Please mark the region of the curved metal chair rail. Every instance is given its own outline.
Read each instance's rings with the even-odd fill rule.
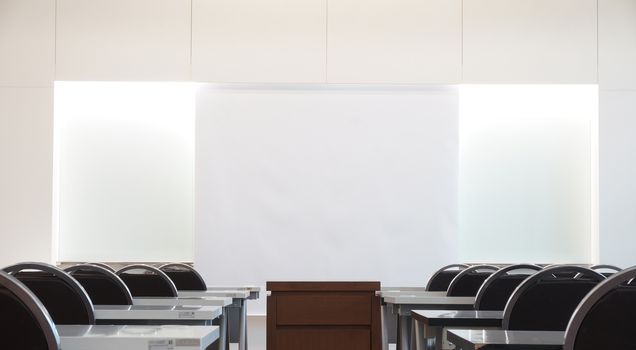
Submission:
[[[464,276],[472,272],[478,271],[479,270],[498,271],[500,268],[496,266],[492,265],[475,265],[464,269],[452,280],[447,290],[447,295],[459,282],[463,276]]]
[[[106,268],[96,264],[89,263],[85,264],[80,264],[69,267],[63,270],[72,276],[73,272],[82,271],[89,271],[98,273],[103,275],[110,279],[114,283],[119,287],[126,292],[126,300],[128,301],[129,305],[133,305],[133,300],[132,295],[129,289],[122,279],[118,275],[112,271]]]
[[[88,314],[90,324],[95,324],[95,313],[93,304],[88,294],[80,283],[62,270],[52,265],[43,263],[31,262],[25,262],[6,267],[3,270],[11,275],[24,270],[36,270],[53,274],[56,277],[63,281],[73,289],[75,293],[79,296]]]
[[[602,270],[600,269],[612,270],[616,272],[621,272],[623,269],[613,265],[600,264],[598,265],[594,265],[589,268],[592,270]]]
[[[578,272],[576,276],[583,275],[593,277],[593,279],[600,282],[606,279],[604,276],[599,273],[584,267],[573,265],[560,265],[554,266],[547,267],[529,277],[517,287],[506,304],[504,311],[503,321],[502,323],[503,329],[509,329],[509,322],[513,307],[523,292],[532,286],[537,282],[547,277],[554,278],[554,273],[565,272]]]
[[[518,264],[516,265],[510,265],[502,268],[495,272],[486,279],[480,288],[476,296],[475,303],[475,309],[477,310],[482,300],[485,293],[491,284],[500,277],[512,271],[519,270],[528,270],[541,271],[542,269],[540,266],[532,264]]]
[[[28,309],[44,333],[45,338],[48,346],[48,350],[58,350],[60,346],[60,339],[51,317],[46,309],[37,297],[21,282],[4,271],[0,271],[0,285],[8,290],[20,300]]]
[[[622,284],[636,278],[636,266],[629,268],[621,271],[608,278],[603,282],[593,288],[590,292],[581,302],[573,314],[567,327],[565,335],[564,350],[573,350],[575,343],[578,330],[586,316],[593,306],[607,294]]]
[[[467,268],[470,266],[466,264],[451,264],[446,266],[445,266],[436,271],[433,275],[429,280],[426,287],[426,291],[430,289],[431,284],[439,274],[443,272],[454,268],[458,268],[462,270]]]
[[[176,268],[180,268],[191,272],[200,280],[203,286],[207,286],[206,285],[205,281],[198,271],[191,266],[187,264],[181,263],[169,263],[159,266],[160,271],[164,271],[164,269]]]
[[[150,265],[144,264],[134,264],[125,267],[117,271],[116,274],[119,276],[124,273],[128,271],[135,270],[144,270],[150,272],[159,276],[168,284],[171,290],[173,295],[176,297],[178,293],[177,289],[173,281],[162,271],[158,268]]]
[[[109,271],[115,273],[116,271],[114,268],[109,265],[104,263],[94,262],[92,263],[85,263],[88,264],[101,267],[108,270]],[[80,264],[83,265],[85,264]]]

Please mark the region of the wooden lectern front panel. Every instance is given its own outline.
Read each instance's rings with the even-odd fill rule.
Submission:
[[[271,293],[267,301],[267,350],[379,350],[381,346],[380,300],[375,294],[380,288],[380,282],[268,282],[267,288]]]

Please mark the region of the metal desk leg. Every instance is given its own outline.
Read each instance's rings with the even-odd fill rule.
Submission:
[[[381,331],[382,343],[382,350],[388,350],[389,346],[388,333],[388,326],[387,321],[388,305],[384,303],[381,307],[381,321],[382,327]]]
[[[438,350],[442,350],[444,347],[444,328],[440,327],[435,327],[434,331],[435,339],[435,349]]]
[[[247,309],[245,300],[241,300],[240,305],[240,309],[239,332],[239,350],[247,350]]]
[[[427,344],[427,340],[425,336],[424,325],[419,321],[415,319],[412,320],[414,331],[413,329],[414,339],[414,344],[415,342],[414,348],[417,350],[426,350]]]
[[[411,350],[411,336],[410,332],[411,328],[411,317],[407,315],[398,315],[398,327],[397,331],[398,333],[397,346],[397,350]]]
[[[223,307],[223,312],[219,319],[219,333],[218,350],[229,350],[228,336],[228,332],[227,321],[229,315],[228,313],[229,311],[227,307]]]

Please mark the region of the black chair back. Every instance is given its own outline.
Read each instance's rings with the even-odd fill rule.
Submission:
[[[589,268],[593,270],[600,273],[606,277],[609,277],[618,272],[622,271],[622,269],[618,267],[611,265],[605,265],[601,264],[599,265],[594,265]]]
[[[503,311],[509,298],[517,287],[527,278],[536,272],[541,270],[542,268],[536,265],[526,264],[518,264],[505,267],[497,271],[487,278],[480,288],[477,294],[475,304],[475,310]]]
[[[448,288],[447,292],[447,296],[467,297],[476,296],[480,288],[487,278],[500,268],[492,265],[475,265],[463,270],[453,279]]]
[[[207,286],[201,275],[192,267],[190,265],[178,263],[171,263],[160,266],[159,269],[167,275],[173,282],[178,290],[193,291],[207,291]]]
[[[582,299],[598,284],[605,279],[605,277],[589,269],[578,266],[556,266],[546,268],[523,281],[511,296],[504,310],[503,328],[509,330],[563,331],[564,331],[573,312]],[[577,277],[556,277],[559,276],[570,276],[573,274]]]
[[[133,297],[178,297],[177,290],[173,282],[165,273],[153,266],[141,264],[135,264],[123,268],[116,273],[124,282],[130,291]]]
[[[105,263],[95,262],[91,263],[85,263],[88,264],[95,265],[106,269],[110,271],[111,272],[115,273],[117,271],[114,268],[109,265]]]
[[[636,349],[636,321],[636,286],[628,284],[636,277],[636,266],[615,274],[595,287],[579,305],[573,315],[567,328],[564,347],[565,350],[631,349]]]
[[[90,297],[94,305],[133,305],[132,296],[126,284],[114,273],[98,265],[88,264],[83,264],[70,267],[64,270],[82,285]]]
[[[60,346],[60,340],[57,331],[49,314],[37,297],[21,282],[4,272],[0,271],[0,328],[2,332],[2,347],[6,349],[35,350],[58,350]]]
[[[24,284],[44,305],[51,316],[55,324],[90,325],[95,324],[95,318],[93,305],[90,298],[82,286],[74,279],[63,271],[54,266],[41,263],[22,263],[5,268],[4,271],[10,274]]]
[[[455,277],[463,270],[469,267],[468,265],[464,264],[453,264],[445,266],[440,269],[432,276],[428,282],[426,289],[428,291],[436,291],[443,292],[447,291],[450,284]]]

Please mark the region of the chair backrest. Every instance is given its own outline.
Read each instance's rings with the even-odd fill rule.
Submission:
[[[202,277],[194,268],[189,265],[180,263],[171,263],[165,264],[158,268],[167,275],[174,283],[177,289],[178,290],[199,291],[203,291],[207,290],[207,285]]]
[[[95,324],[95,318],[93,305],[90,298],[80,283],[63,271],[56,267],[48,264],[38,263],[21,263],[4,268],[4,271],[16,278],[26,286],[44,305],[51,316],[55,324],[78,324],[91,325]]]
[[[447,291],[448,288],[453,279],[463,270],[469,267],[468,265],[464,264],[452,264],[443,267],[436,272],[429,280],[426,289],[428,291]]]
[[[83,264],[70,267],[64,270],[82,285],[90,297],[94,305],[132,305],[132,295],[125,283],[113,272],[101,266],[90,264]]]
[[[129,289],[133,297],[178,297],[177,290],[172,280],[163,272],[157,268],[149,265],[141,264],[134,264],[121,269],[116,273],[125,283]]]
[[[500,268],[496,266],[490,265],[475,265],[461,271],[451,282],[447,291],[447,296],[454,296],[463,297],[476,296],[480,288],[487,278]]]
[[[617,273],[595,287],[578,306],[571,318],[566,331],[564,350],[632,349],[636,349],[636,304],[636,286],[630,285],[630,281],[636,278],[636,266]]]
[[[594,265],[589,268],[593,270],[600,273],[606,277],[609,277],[618,272],[622,271],[622,269],[618,267],[612,265],[608,265],[600,264],[598,265]]]
[[[99,266],[108,270],[111,272],[115,273],[117,271],[114,268],[107,264],[98,262],[94,262],[90,263],[85,263],[88,264]]]
[[[6,349],[35,350],[58,350],[60,346],[60,340],[57,331],[49,314],[38,298],[21,282],[4,272],[0,270],[0,328],[2,332],[2,347]]]
[[[589,269],[578,266],[567,266],[563,265],[546,268],[529,277],[518,286],[508,301],[504,310],[503,328],[509,330],[531,330],[554,331],[564,331],[570,318],[580,301],[599,283],[605,279],[605,277]],[[556,277],[559,276],[570,276],[574,274],[578,277]]]
[[[498,270],[487,278],[480,288],[476,296],[475,305],[475,310],[503,311],[508,300],[516,288],[527,278],[531,275],[543,269],[537,265],[525,264],[518,265],[511,265]]]

